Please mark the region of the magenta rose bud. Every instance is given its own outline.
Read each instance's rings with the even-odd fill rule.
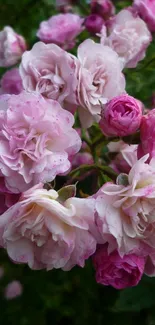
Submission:
[[[9,283],[5,289],[5,291],[4,295],[7,300],[10,300],[15,298],[21,296],[22,292],[23,292],[23,288],[20,282],[18,281],[13,281]]]
[[[137,256],[134,254],[125,255],[122,259],[116,250],[110,254],[108,254],[107,244],[100,246],[96,252],[93,257],[93,264],[95,268],[96,272],[96,282],[106,286],[111,286],[117,289],[123,289],[128,287],[132,287],[137,285],[141,279],[144,271],[145,259],[144,257]]]
[[[150,31],[154,32],[155,30],[155,1],[153,0],[134,0],[134,6],[137,10],[142,19],[146,22],[150,30]]]
[[[94,15],[95,14],[99,15],[105,19],[107,19],[113,15],[114,15],[115,11],[115,8],[113,4],[110,0],[91,0],[91,11]]]
[[[19,73],[19,69],[18,68],[14,68],[12,69],[7,71],[2,77],[1,82],[0,80],[1,88],[1,93],[4,94],[13,94],[17,95],[18,94],[23,90],[22,81],[22,80]]]
[[[104,23],[104,21],[102,17],[96,14],[92,14],[86,18],[85,23],[84,23],[86,28],[89,32],[93,34],[100,33],[101,30]]]
[[[115,97],[106,104],[104,109],[102,110],[100,123],[100,127],[103,133],[104,134],[108,136],[126,136],[131,134],[135,132],[140,126],[141,121],[142,117],[142,106],[140,102],[134,98],[126,94]]]
[[[150,158],[155,157],[155,121],[155,108],[148,113],[148,114],[143,116],[142,119],[140,130],[140,136],[141,142],[138,147],[138,156],[139,158],[148,153],[150,154],[149,159],[152,159]]]

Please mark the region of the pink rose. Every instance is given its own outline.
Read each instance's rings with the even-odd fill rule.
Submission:
[[[148,165],[148,162],[147,164],[148,154],[135,163],[132,167],[128,175],[124,174],[120,174],[116,180],[116,184],[106,183],[97,194],[96,203],[96,209],[98,214],[96,217],[96,221],[97,227],[102,237],[103,241],[109,243],[109,252],[117,249],[120,255],[122,256],[129,253],[136,253],[140,250],[141,254],[147,254],[143,250],[144,243],[154,250],[155,246],[155,224],[154,220],[155,206],[155,162],[153,158]]]
[[[96,14],[92,14],[90,15],[86,18],[84,23],[86,28],[89,32],[93,34],[100,33],[101,30],[103,25],[104,25],[104,21],[102,17]]]
[[[105,37],[103,37],[104,44],[110,46],[113,50],[117,52],[122,62],[122,65],[128,68],[134,68],[137,66],[138,62],[144,59],[146,50],[150,43],[152,39],[151,34],[149,31],[145,22],[137,16],[134,15],[130,10],[124,9],[117,14],[113,19],[110,24],[109,35],[105,42]],[[102,42],[102,36],[101,39]]]
[[[134,98],[126,94],[122,95],[114,98],[106,104],[104,109],[102,109],[102,111],[100,123],[100,127],[103,133],[108,136],[126,136],[135,133],[139,127],[141,122],[142,116],[142,107],[140,103]]]
[[[0,80],[1,88],[0,90],[2,94],[6,93],[7,94],[13,94],[17,95],[18,94],[23,90],[22,81],[22,80],[19,73],[19,69],[18,68],[14,68],[12,69],[7,71],[2,77],[1,82]]]
[[[134,0],[134,8],[136,8],[138,12],[141,17],[147,24],[150,30],[150,31],[154,32],[155,30],[155,4],[154,0]]]
[[[88,152],[79,152],[81,153],[77,153],[73,160],[71,162],[73,167],[77,167],[84,164],[93,164],[94,162],[92,155]]]
[[[73,104],[77,104],[76,99],[77,80],[75,74],[75,65],[76,59],[68,53],[63,50],[55,44],[46,44],[39,42],[33,46],[32,50],[24,53],[20,67],[20,73],[22,78],[23,84],[24,89],[30,92],[35,91],[43,95],[44,97],[56,100],[61,103],[65,101]]]
[[[47,182],[52,180],[59,174],[65,173],[69,170],[71,165],[68,157],[75,155],[79,150],[81,146],[81,140],[77,133],[72,127],[74,123],[74,118],[72,114],[62,109],[58,102],[51,100],[46,100],[41,96],[35,93],[30,93],[23,92],[18,95],[4,95],[0,97],[1,118],[0,119],[0,140],[1,144],[0,161],[0,167],[2,175],[5,177],[5,184],[8,189],[14,193],[23,192],[39,182]]]
[[[116,250],[109,255],[108,252],[107,245],[100,245],[93,257],[93,262],[96,272],[96,280],[97,282],[106,286],[111,286],[117,289],[123,289],[128,287],[132,287],[137,285],[141,279],[144,271],[145,260],[144,257],[137,256],[134,254],[126,255],[122,258]]]
[[[155,157],[155,127],[154,129],[155,121],[155,108],[148,113],[148,114],[143,116],[142,119],[140,130],[140,137],[141,141],[138,148],[138,156],[141,157],[146,154],[149,153],[149,158]]]
[[[115,157],[111,162],[110,165],[116,172],[117,173],[129,173],[130,170],[132,166],[136,163],[137,159],[137,151],[138,145],[129,145],[123,141],[121,139],[120,141],[114,142],[110,142],[107,146],[109,150],[110,153],[117,153]]]
[[[62,47],[67,50],[73,48],[75,45],[75,40],[77,36],[81,33],[83,29],[82,25],[84,20],[78,15],[70,13],[66,13],[64,14],[59,14],[51,17],[49,20],[41,22],[40,27],[37,33],[38,38],[42,41],[46,43],[54,43]]]
[[[10,300],[18,297],[22,295],[23,289],[23,288],[20,282],[15,280],[11,282],[10,282],[5,289],[5,291],[4,295],[7,300]]]
[[[91,40],[88,39],[79,45],[78,52],[78,57],[80,64],[77,68],[78,84],[78,88],[77,93],[78,101],[80,106],[79,113],[81,117],[81,122],[84,127],[88,127],[92,124],[94,119],[101,111],[102,106],[110,99],[115,96],[119,95],[125,91],[125,80],[121,70],[120,62],[117,54],[109,47],[98,44]]]
[[[96,251],[96,241],[90,233],[89,230],[89,226],[94,220],[94,199],[80,199],[72,197],[64,201],[55,190],[49,190],[43,189],[41,185],[37,185],[37,186],[24,193],[20,201],[10,208],[7,212],[0,216],[0,241],[2,246],[6,249],[9,256],[15,263],[28,263],[29,267],[33,269],[45,269],[50,270],[54,268],[61,268],[64,270],[69,270],[76,265],[83,267],[86,259]]]
[[[97,14],[101,16],[105,19],[107,19],[111,16],[114,15],[115,11],[115,8],[112,2],[113,1],[107,0],[91,0],[91,9],[92,13]]]
[[[23,53],[26,49],[26,43],[23,37],[14,32],[14,31],[11,27],[7,26],[0,32],[0,67],[8,67],[13,65],[17,63],[21,57]]]

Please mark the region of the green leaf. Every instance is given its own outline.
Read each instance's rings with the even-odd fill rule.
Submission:
[[[76,184],[74,185],[69,185],[62,188],[58,191],[59,197],[58,196],[58,201],[64,203],[68,198],[73,197],[76,195]]]

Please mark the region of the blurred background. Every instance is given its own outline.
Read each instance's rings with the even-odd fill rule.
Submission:
[[[155,325],[155,279],[144,277],[141,282],[137,287],[119,291],[112,288],[99,285],[95,282],[95,276],[91,261],[88,261],[84,270],[76,267],[69,272],[64,272],[60,270],[56,270],[48,272],[44,271],[33,271],[24,265],[15,265],[8,259],[4,251],[1,248],[0,253],[0,324],[4,325],[61,325],[65,323],[71,325],[82,325],[86,324],[107,325],[135,325],[139,324],[148,325]],[[37,41],[36,32],[41,21],[46,20],[57,12],[54,0],[0,0],[0,29],[7,25],[9,25],[26,38],[29,48]],[[130,69],[125,71],[127,82],[127,90],[129,94],[143,101],[147,108],[151,107],[152,103],[152,95],[155,90],[155,42],[153,41],[148,50],[146,59],[139,64],[136,69]],[[84,16],[89,15],[89,0],[76,1],[73,11],[77,12]],[[117,11],[129,5],[131,5],[132,1],[118,1],[112,1],[116,7]],[[84,31],[79,37],[78,42],[79,43],[90,35]],[[5,69],[0,68],[0,76],[4,73]]]

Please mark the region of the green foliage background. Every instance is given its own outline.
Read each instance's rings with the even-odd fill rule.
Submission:
[[[83,269],[76,267],[70,272],[65,272],[58,270],[48,272],[42,271],[32,271],[27,266],[15,265],[11,263],[2,249],[0,251],[0,264],[4,266],[5,271],[5,275],[0,281],[0,325],[60,325],[64,324],[73,325],[83,325],[87,324],[94,325],[135,325],[139,324],[146,325],[155,325],[155,279],[144,277],[139,285],[135,288],[118,291],[112,288],[100,286],[95,282],[94,271],[91,264],[91,260],[87,262],[86,267]],[[35,35],[40,22],[41,21],[56,13],[54,0],[0,0],[0,30],[6,25],[11,25],[18,32],[25,36],[28,42],[30,48],[37,39]],[[127,91],[132,95],[140,99],[145,103],[146,107],[151,107],[151,96],[155,88],[155,43],[154,39],[147,52],[146,58],[140,63],[136,69],[130,69],[125,71],[127,82]],[[22,297],[10,301],[6,301],[3,294],[5,286],[14,279],[21,281],[23,285],[24,291]],[[89,13],[89,7],[84,0],[80,0],[75,10],[83,15]],[[114,1],[118,11],[125,6],[130,5],[132,1]],[[88,35],[84,31],[79,39],[79,43]],[[5,69],[0,69],[0,75],[4,73]]]

